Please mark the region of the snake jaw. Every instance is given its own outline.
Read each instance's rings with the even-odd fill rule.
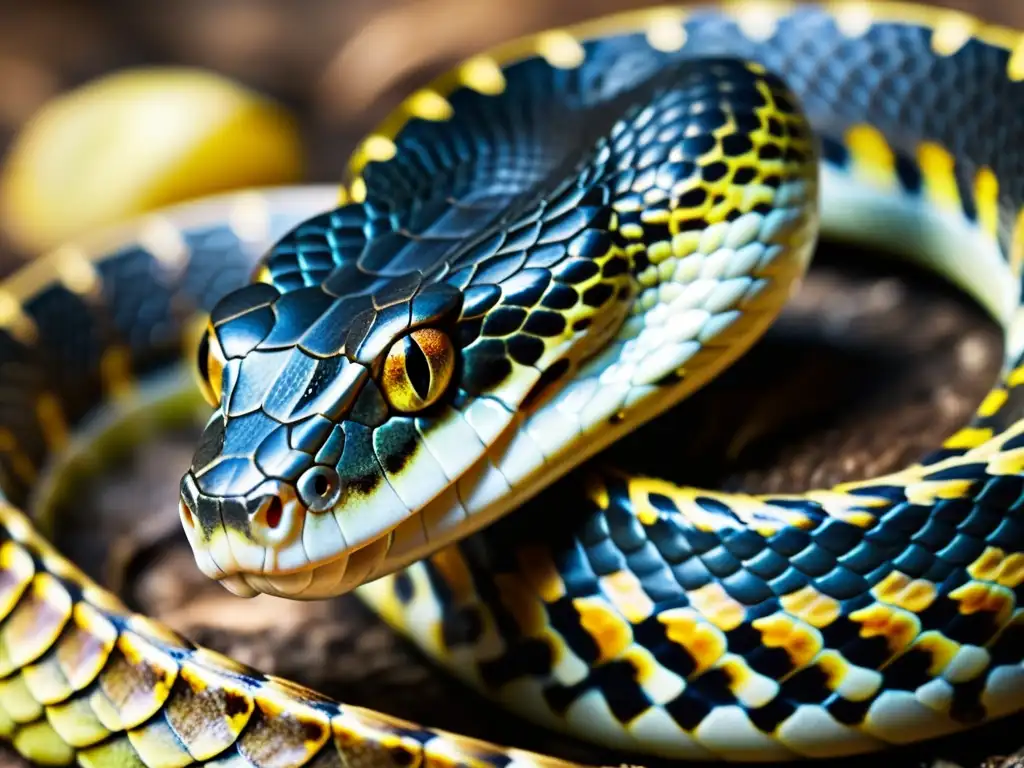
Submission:
[[[218,582],[229,592],[238,597],[248,599],[258,596],[261,592],[249,585],[244,574],[234,574],[234,575],[222,578]]]
[[[393,543],[393,533],[388,533],[357,549],[344,551],[333,559],[290,572],[279,572],[272,570],[260,573],[239,571],[216,579],[226,590],[238,597],[251,598],[261,594],[295,600],[321,600],[347,593],[364,584],[378,569]]]

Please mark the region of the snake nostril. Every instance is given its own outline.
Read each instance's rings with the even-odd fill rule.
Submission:
[[[265,517],[266,524],[269,528],[274,529],[280,525],[283,515],[283,506],[281,500],[276,497],[272,497],[267,506]]]
[[[182,498],[179,502],[179,514],[184,524],[189,528],[195,528],[195,523],[193,515],[187,503]]]

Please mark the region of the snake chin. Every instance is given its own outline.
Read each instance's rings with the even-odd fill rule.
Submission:
[[[342,553],[336,558],[292,571],[236,572],[229,575],[205,574],[218,581],[229,593],[244,598],[251,598],[261,595],[304,601],[328,599],[348,593],[360,586],[375,572],[389,549],[392,536],[385,535],[359,548]]]

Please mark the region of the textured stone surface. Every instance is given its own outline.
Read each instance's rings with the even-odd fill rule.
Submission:
[[[705,484],[753,490],[794,490],[885,471],[911,460],[964,422],[996,374],[1000,348],[998,331],[970,303],[942,285],[859,252],[825,244],[806,285],[767,339],[727,375],[634,440],[633,447],[687,437],[686,443],[648,458],[655,469]],[[471,0],[397,0],[376,4],[376,22],[369,23],[372,2],[336,4],[303,0],[303,13],[275,10],[272,3],[158,1],[145,5],[109,0],[90,4],[37,0],[31,3],[0,1],[0,142],[50,94],[112,67],[154,61],[191,62],[214,67],[280,95],[302,112],[317,161],[309,177],[322,180],[336,176],[352,141],[395,94],[454,54],[502,35],[574,17],[583,0],[551,10],[549,3],[484,3],[490,14],[468,14],[454,30],[441,21],[452,7]],[[62,536],[62,545],[97,578],[118,589],[134,604],[194,638],[269,672],[288,676],[346,701],[473,735],[610,765],[621,761],[525,725],[491,706],[427,664],[351,598],[321,603],[293,603],[266,597],[247,602],[232,597],[197,572],[178,529],[175,505],[178,469],[187,463],[195,435],[182,433],[145,448],[134,461],[91,486]],[[889,757],[899,765],[991,766],[1023,764],[1010,756],[1022,743],[1015,731],[1024,720],[1015,718],[974,733]],[[998,0],[942,3],[1024,26],[1024,8]],[[413,56],[400,57],[401,46],[380,47],[381,36],[400,41],[404,34],[419,45]],[[380,55],[357,71],[351,64],[358,50],[377,50]],[[596,0],[589,6],[605,10],[639,3]],[[0,766],[23,764],[2,751]],[[5,250],[5,270],[17,260]]]

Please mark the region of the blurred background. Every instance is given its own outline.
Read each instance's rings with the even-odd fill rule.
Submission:
[[[824,243],[806,285],[766,340],[714,385],[643,434],[688,434],[689,438],[669,460],[690,466],[701,484],[752,490],[794,490],[893,469],[934,445],[966,420],[996,375],[1001,347],[998,331],[975,306],[936,280],[841,244]],[[322,182],[337,180],[353,143],[403,95],[455,60],[517,34],[643,4],[634,0],[29,0],[0,0],[0,154],[23,125],[54,96],[114,70],[153,64],[183,64],[211,69],[281,101],[298,117],[307,151],[306,180]],[[133,606],[158,616],[189,636],[271,673],[285,675],[344,700],[455,731],[609,765],[623,760],[519,723],[434,670],[350,598],[312,605],[261,597],[250,603],[233,598],[197,573],[182,535],[179,547],[150,547],[177,524],[175,505],[178,470],[187,464],[195,434],[187,429],[141,451],[133,461],[87,488],[59,543],[94,576],[119,591]],[[1016,718],[968,736],[897,754],[893,764],[967,766],[1014,764],[1024,718]],[[979,14],[988,21],[1024,27],[1024,4],[1016,0],[933,0],[932,4]],[[0,275],[34,256],[0,238]],[[0,749],[0,766],[22,764]]]

